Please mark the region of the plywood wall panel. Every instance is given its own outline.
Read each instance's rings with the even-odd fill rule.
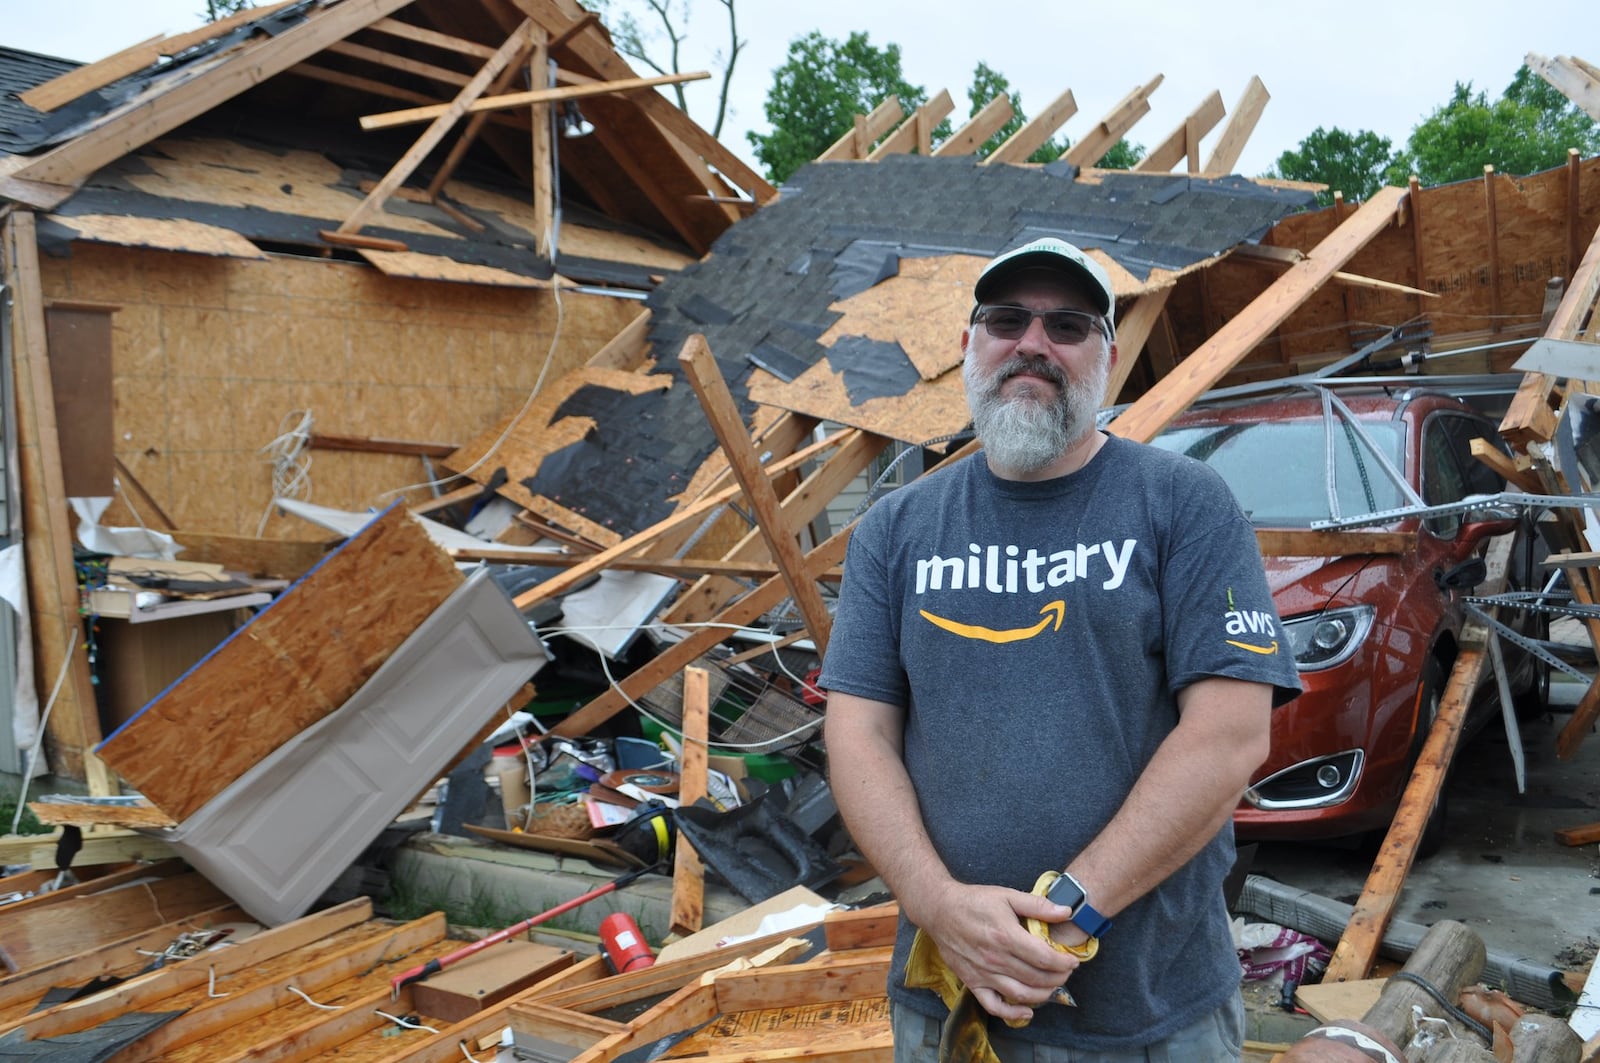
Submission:
[[[113,317],[113,389],[115,454],[133,469],[180,526],[253,536],[271,500],[271,471],[258,452],[282,431],[284,417],[307,407],[322,430],[360,436],[464,442],[521,408],[549,353],[558,318],[562,330],[547,379],[580,367],[639,311],[635,302],[564,291],[558,313],[553,293],[387,277],[365,264],[274,256],[261,262],[79,242],[41,271],[48,297],[110,303],[119,307]],[[312,501],[340,508],[366,509],[385,492],[426,478],[420,460],[318,451],[312,455]],[[306,537],[304,522],[272,517],[265,534],[275,537]],[[133,519],[119,504],[108,519]]]
[[[100,745],[101,756],[161,809],[178,820],[188,817],[273,749],[343,704],[462,581],[456,567],[416,522],[397,506],[381,516]],[[198,736],[206,737],[205,756],[195,755]]]

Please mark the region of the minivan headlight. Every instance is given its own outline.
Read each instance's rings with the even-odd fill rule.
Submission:
[[[1299,671],[1314,671],[1329,668],[1342,663],[1355,653],[1371,629],[1375,611],[1369,604],[1344,608],[1333,609],[1285,620],[1284,629]]]

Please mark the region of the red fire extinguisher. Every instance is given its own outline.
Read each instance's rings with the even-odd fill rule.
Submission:
[[[652,966],[656,960],[654,954],[633,917],[622,911],[607,915],[598,928],[604,954],[614,971],[620,974]]]

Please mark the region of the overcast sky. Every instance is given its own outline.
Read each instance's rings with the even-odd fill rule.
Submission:
[[[900,45],[906,79],[933,94],[948,88],[961,118],[969,111],[966,95],[977,62],[985,62],[1008,79],[1031,116],[1070,88],[1080,109],[1061,131],[1077,140],[1132,89],[1160,74],[1165,78],[1151,99],[1152,109],[1129,135],[1148,147],[1159,142],[1214,89],[1231,113],[1253,74],[1261,77],[1272,97],[1236,169],[1256,175],[1318,126],[1373,130],[1400,148],[1417,122],[1447,100],[1458,79],[1498,97],[1528,53],[1573,54],[1600,63],[1600,1],[1548,0],[1523,6],[1498,0],[1412,0],[1341,8],[1284,0],[1132,0],[1092,5],[1071,0],[987,0],[980,4],[922,0],[738,0],[739,31],[746,44],[738,58],[724,143],[753,163],[745,130],[766,131],[763,101],[791,41],[813,30],[838,41],[863,30],[875,46]],[[153,35],[194,29],[203,21],[204,0],[0,0],[0,43],[77,60],[94,60]],[[683,69],[709,69],[716,51],[726,51],[727,25],[716,0],[693,0]],[[708,129],[714,122],[715,90],[709,81],[691,85],[690,113]],[[1202,158],[1210,151],[1216,132],[1203,143]]]

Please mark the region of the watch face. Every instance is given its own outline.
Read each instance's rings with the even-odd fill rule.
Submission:
[[[1069,876],[1063,874],[1046,890],[1046,898],[1055,903],[1074,910],[1086,900],[1084,892],[1077,882]]]

